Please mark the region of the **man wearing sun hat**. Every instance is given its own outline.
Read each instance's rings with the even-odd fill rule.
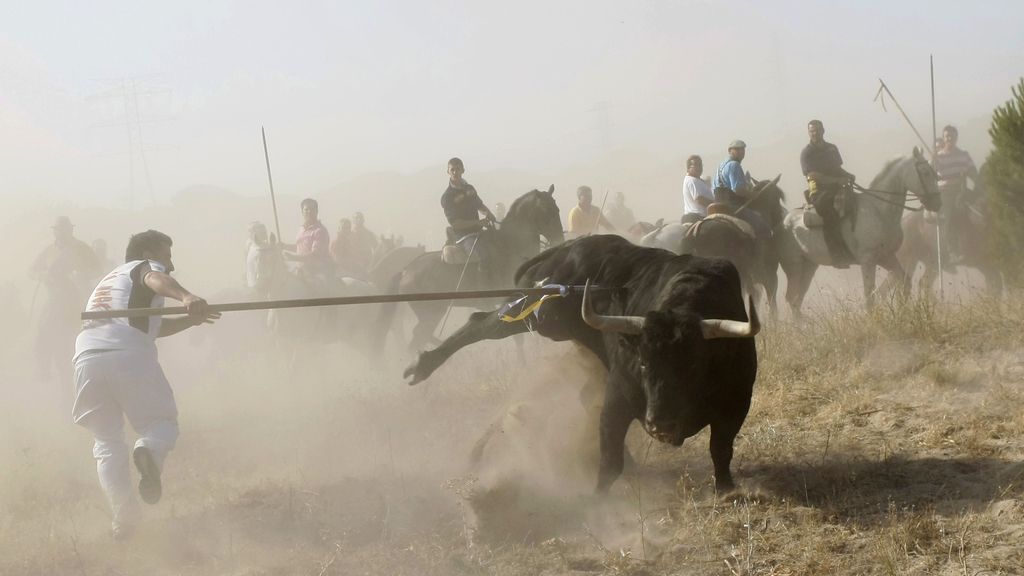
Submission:
[[[68,216],[58,216],[52,226],[54,242],[43,249],[34,260],[28,274],[36,283],[32,314],[37,320],[34,338],[35,375],[38,380],[45,380],[51,376],[51,370],[56,369],[59,383],[66,383],[70,378],[67,361],[73,353],[75,336],[79,328],[78,315],[83,308],[88,295],[89,285],[101,272],[95,253],[89,245],[74,236],[74,227]]]

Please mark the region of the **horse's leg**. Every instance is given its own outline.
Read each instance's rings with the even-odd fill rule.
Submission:
[[[525,339],[523,334],[521,333],[513,335],[513,341],[515,345],[517,358],[521,365],[525,365],[527,360],[525,352]]]
[[[997,298],[1001,297],[1003,292],[1003,282],[1002,275],[998,269],[986,266],[987,267],[979,267],[979,270],[983,275],[985,279],[986,291],[990,297]]]
[[[419,351],[427,345],[437,341],[434,335],[434,331],[444,315],[446,310],[445,306],[430,302],[423,303],[409,303],[416,317],[416,322],[412,331],[412,336],[409,345],[410,350],[415,351]]]
[[[781,265],[787,281],[785,300],[790,309],[791,313],[794,317],[799,317],[800,314],[797,295],[798,291],[798,286],[802,272],[802,267],[799,262],[795,262],[787,260],[782,260]]]
[[[865,301],[865,305],[868,310],[874,308],[875,298],[877,264],[876,259],[872,258],[868,260],[860,263]]]
[[[887,253],[880,258],[879,263],[889,274],[886,280],[887,284],[890,277],[898,284],[900,296],[905,300],[910,296],[911,280],[909,275],[904,269],[894,253]]]
[[[795,316],[799,317],[803,316],[800,311],[815,274],[818,266],[813,262],[808,259],[804,258],[799,268],[799,273],[796,279],[795,306]],[[787,288],[787,297],[789,291]]]
[[[925,264],[923,273],[918,283],[918,292],[920,297],[931,297],[935,284],[939,276],[937,263],[928,260]]]
[[[435,349],[422,352],[416,361],[405,370],[404,377],[411,377],[410,386],[426,379],[451,356],[461,348],[483,340],[495,340],[522,333],[528,329],[524,322],[504,322],[499,317],[499,312],[497,310],[490,312],[477,312],[472,314],[468,322],[446,339]]]
[[[777,295],[778,287],[778,274],[777,272],[779,265],[778,259],[773,255],[766,255],[762,262],[762,284],[765,291],[765,296],[768,302],[771,317],[776,320],[778,313]]]

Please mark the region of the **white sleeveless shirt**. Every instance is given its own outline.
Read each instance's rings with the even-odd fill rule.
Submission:
[[[86,311],[123,310],[133,308],[160,307],[164,305],[164,297],[155,293],[144,283],[143,272],[153,271],[166,272],[166,267],[153,260],[136,260],[120,265],[104,277],[93,291],[86,306]],[[160,331],[161,320],[159,316],[86,320],[76,340],[75,359],[85,352],[109,350],[139,350],[156,352],[155,340]]]

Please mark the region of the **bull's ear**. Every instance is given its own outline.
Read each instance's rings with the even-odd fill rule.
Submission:
[[[551,184],[549,187],[547,192],[548,194],[553,196],[553,193],[555,189],[554,184]]]
[[[762,182],[750,176],[749,172],[748,171],[747,175],[751,183],[755,186],[759,186]]]

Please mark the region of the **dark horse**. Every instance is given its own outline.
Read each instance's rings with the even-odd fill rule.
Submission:
[[[641,245],[666,249],[676,253],[723,258],[732,262],[739,270],[746,290],[752,289],[754,284],[763,286],[773,318],[777,312],[776,297],[778,282],[779,257],[773,241],[759,243],[755,239],[749,225],[731,216],[705,218],[695,229],[689,224],[670,224],[651,227],[640,240]],[[772,180],[753,180],[754,188],[747,208],[759,214],[771,230],[773,238],[780,233],[787,212],[784,193],[778,185],[781,175]]]
[[[533,190],[521,196],[512,204],[499,229],[483,231],[480,241],[488,246],[488,267],[494,272],[489,275],[493,282],[482,281],[478,264],[445,264],[440,251],[425,253],[413,261],[391,280],[392,292],[405,293],[482,290],[512,287],[513,273],[521,264],[539,253],[542,235],[550,246],[564,242],[564,235],[558,207],[553,196],[554,186],[545,191]],[[417,302],[408,304],[417,318],[409,348],[417,350],[432,342],[439,342],[432,334],[448,308],[448,302]],[[383,306],[377,328],[377,341],[382,344],[392,323],[396,304]],[[456,300],[455,305],[472,307],[489,306],[494,302],[483,303],[470,300]]]
[[[772,318],[777,315],[778,270],[780,262],[779,254],[776,248],[774,240],[783,230],[783,224],[788,212],[785,206],[785,194],[778,184],[781,178],[781,174],[771,180],[753,181],[754,187],[754,194],[748,208],[760,214],[771,230],[773,240],[761,246],[758,256],[759,266],[755,265],[754,272],[754,281],[763,285]]]

